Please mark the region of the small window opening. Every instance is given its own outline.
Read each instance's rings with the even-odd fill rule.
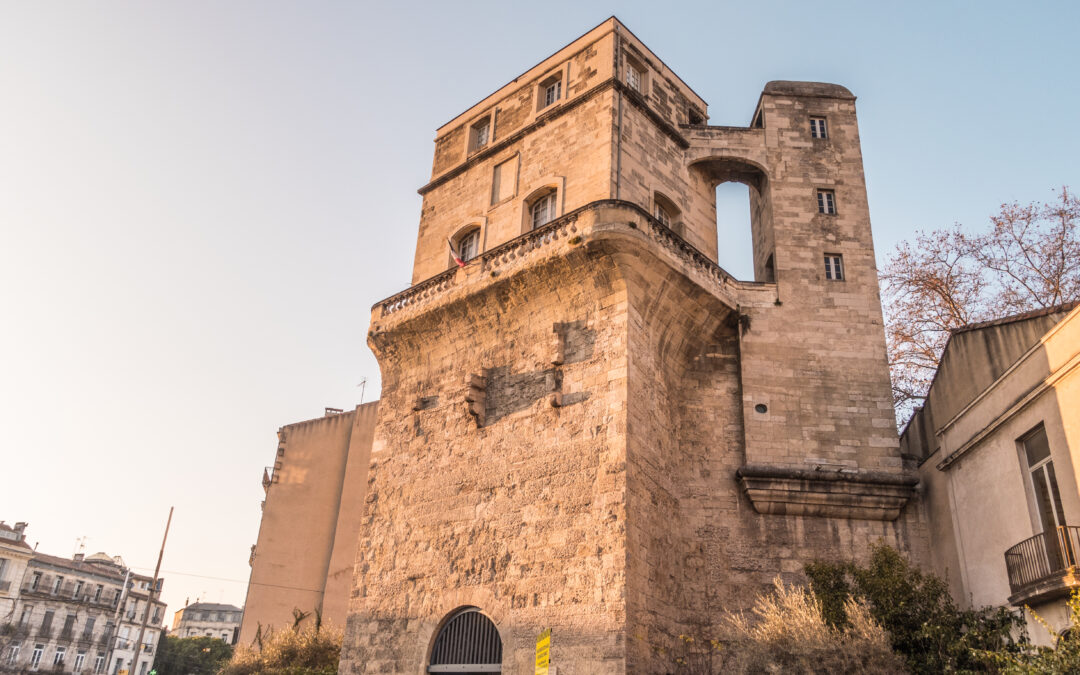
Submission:
[[[644,81],[645,74],[644,68],[635,61],[627,57],[626,63],[625,76],[626,84],[632,89],[640,93],[644,93]]]
[[[842,255],[838,254],[825,254],[824,258],[825,266],[825,276],[827,280],[844,281],[844,272],[842,259]]]
[[[531,229],[536,229],[554,220],[556,207],[556,191],[552,191],[534,200],[530,207],[530,211]]]
[[[562,83],[561,76],[557,76],[541,83],[538,110],[542,110],[560,100],[562,96]]]
[[[475,123],[470,127],[469,148],[470,152],[475,152],[487,146],[490,140],[490,134],[491,126],[489,117],[485,117]]]
[[[473,229],[460,238],[459,249],[463,261],[467,262],[473,259],[478,255],[479,249],[479,243],[480,233],[479,229]]]
[[[824,117],[811,117],[810,120],[812,138],[817,139],[827,139],[827,134],[826,121]]]
[[[833,190],[817,190],[818,211],[822,214],[833,215],[837,213],[836,209],[835,196]]]
[[[493,622],[474,607],[466,607],[453,614],[440,630],[434,642],[427,673],[500,673],[502,660],[502,642],[497,628]]]
[[[681,227],[679,221],[680,211],[671,200],[659,192],[655,192],[653,200],[653,215],[661,224],[677,233],[681,234]]]

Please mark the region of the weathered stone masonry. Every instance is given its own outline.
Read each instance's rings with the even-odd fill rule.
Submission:
[[[531,672],[536,634],[552,628],[552,660],[560,674],[654,672],[663,666],[651,645],[670,645],[678,634],[700,632],[720,611],[742,608],[777,575],[798,579],[807,560],[862,557],[878,538],[921,557],[925,545],[922,522],[910,500],[916,481],[898,452],[853,95],[835,84],[773,82],[765,87],[748,128],[707,126],[707,105],[614,18],[605,22],[438,130],[432,178],[423,193],[413,287],[374,306],[369,343],[379,359],[384,384],[372,445],[341,673],[425,673],[437,630],[455,609],[474,606],[494,621],[502,641],[502,672]],[[715,185],[731,179],[750,185],[756,281],[737,281],[716,265]],[[462,269],[451,263],[445,240],[479,227],[481,254]],[[531,204],[553,193],[554,220],[532,230]],[[844,280],[825,279],[824,255],[843,256]],[[828,138],[811,138],[810,116],[827,119]],[[835,214],[818,213],[819,190],[835,196]],[[490,138],[478,148],[468,140],[488,119]],[[547,106],[541,98],[551,82],[560,82],[560,99]]]

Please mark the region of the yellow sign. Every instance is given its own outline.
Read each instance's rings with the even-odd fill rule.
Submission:
[[[534,675],[548,675],[549,671],[551,632],[550,628],[541,632],[536,641],[535,662],[535,671]]]

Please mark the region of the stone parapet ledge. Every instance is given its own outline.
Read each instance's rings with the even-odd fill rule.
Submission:
[[[817,470],[761,465],[746,465],[737,470],[736,477],[745,493],[758,513],[774,515],[793,515],[892,521],[896,520],[914,493],[918,484],[918,478],[915,474],[851,470]]]
[[[548,259],[565,255],[582,245],[592,250],[630,250],[652,254],[649,263],[661,262],[677,270],[732,309],[736,308],[742,295],[751,293],[757,301],[761,293],[775,297],[775,284],[738,281],[709,258],[635,204],[620,200],[599,200],[576,209],[549,223],[482,253],[462,268],[454,267],[375,304],[372,308],[372,333],[417,315],[438,304],[442,304],[485,288],[498,279],[544,263]]]

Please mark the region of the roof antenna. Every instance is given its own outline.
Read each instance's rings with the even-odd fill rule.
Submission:
[[[364,404],[363,403],[364,391],[365,393],[368,377],[363,377],[360,382],[357,386],[361,388],[360,405]]]

